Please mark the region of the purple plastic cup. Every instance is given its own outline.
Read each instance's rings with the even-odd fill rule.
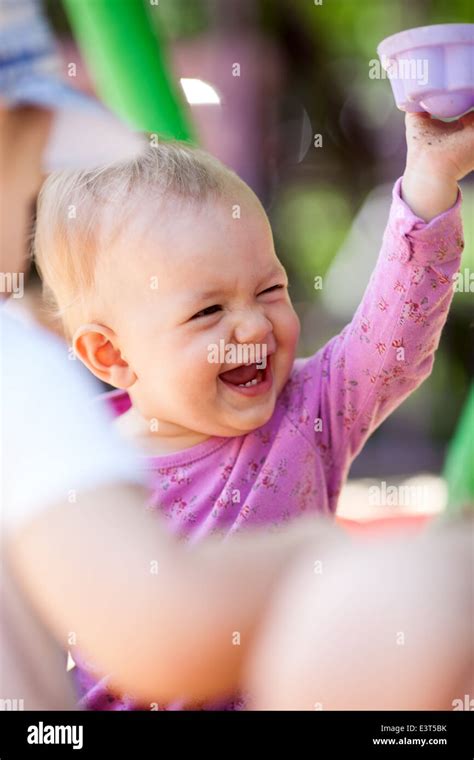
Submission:
[[[457,117],[474,108],[474,24],[444,24],[415,28],[398,33],[383,40],[378,46],[377,51],[383,68],[388,74],[398,109],[410,112],[427,112],[434,116],[445,118]]]

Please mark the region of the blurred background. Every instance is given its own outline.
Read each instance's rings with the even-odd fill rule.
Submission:
[[[200,144],[235,170],[256,191],[268,213],[273,227],[276,249],[289,273],[292,299],[303,323],[299,356],[314,353],[350,320],[365,288],[378,253],[388,213],[393,182],[403,173],[405,155],[404,114],[396,109],[388,79],[371,79],[369,73],[379,41],[401,30],[429,24],[472,22],[472,0],[322,0],[229,0],[135,0],[145,5],[151,27],[168,50],[169,67],[175,82],[180,84]],[[340,514],[362,518],[374,514],[367,496],[369,483],[411,483],[424,488],[424,497],[404,505],[378,505],[377,514],[405,511],[436,512],[443,508],[447,494],[439,474],[474,372],[474,323],[473,292],[456,292],[431,377],[374,434],[351,468],[351,480],[341,499]],[[93,78],[79,51],[65,7],[57,0],[48,0],[42,5],[58,40],[65,77],[75,65],[69,84],[94,98]],[[465,246],[462,268],[474,273],[474,190],[472,177],[463,181]],[[119,147],[125,136],[121,125],[107,131],[107,144],[102,154],[98,135],[103,125],[90,121],[81,135],[82,150],[104,161],[114,139]],[[57,133],[48,153],[51,168],[72,157],[71,141],[75,126]],[[33,310],[41,321],[47,320],[38,303],[38,281],[33,269],[28,280],[27,297],[14,306]]]

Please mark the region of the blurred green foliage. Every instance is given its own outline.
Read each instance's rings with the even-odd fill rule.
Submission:
[[[196,2],[196,0],[159,0],[159,5],[151,5],[148,0],[138,0],[146,3],[150,11],[150,17],[153,23],[159,24],[160,32],[163,30],[169,40],[184,39],[197,36],[207,31],[212,27],[214,18],[213,7],[214,3],[204,2]]]
[[[408,28],[441,23],[469,23],[473,21],[474,7],[472,0],[387,0],[324,0],[320,6],[311,1],[302,3],[297,0],[292,5],[295,11],[301,15],[307,27],[318,40],[324,40],[335,54],[343,55],[358,56],[365,61],[375,56],[378,43],[386,37]],[[268,8],[271,13],[272,0],[268,0]]]
[[[291,255],[286,257],[285,264],[292,282],[298,282],[298,299],[307,298],[313,300],[315,294],[314,281],[315,276],[324,276],[336,252],[343,241],[352,219],[352,211],[349,202],[339,190],[329,186],[318,185],[310,187],[291,186],[280,196],[279,204],[273,215],[273,227],[275,236],[286,251],[291,251]]]

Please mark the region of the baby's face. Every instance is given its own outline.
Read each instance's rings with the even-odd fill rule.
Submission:
[[[152,223],[142,224],[147,233],[137,244],[137,249],[121,247],[110,269],[113,319],[109,325],[116,333],[121,353],[136,375],[136,380],[128,390],[134,406],[146,420],[158,420],[158,435],[178,437],[196,433],[206,436],[234,436],[248,432],[266,423],[272,415],[276,400],[290,374],[299,334],[299,322],[288,295],[286,272],[276,257],[269,221],[251,194],[240,191],[237,200],[208,204],[200,208],[167,210],[165,223],[158,212]],[[255,354],[239,355],[238,351],[244,344],[254,348]],[[258,370],[258,362],[266,354],[266,368]],[[233,218],[236,213],[234,203],[240,204],[240,218]],[[257,362],[241,368],[255,357]]]

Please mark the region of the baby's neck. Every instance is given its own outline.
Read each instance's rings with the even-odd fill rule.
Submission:
[[[151,424],[145,420],[137,410],[132,406],[129,410],[116,419],[116,427],[121,437],[131,441],[137,446],[148,456],[162,456],[185,450],[206,440],[211,436],[164,424],[158,424],[158,430],[153,430]]]

